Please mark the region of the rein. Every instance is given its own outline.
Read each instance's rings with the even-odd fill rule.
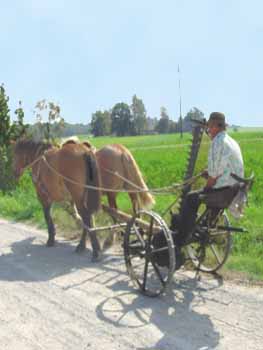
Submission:
[[[63,175],[59,172],[52,166],[50,165],[45,156],[45,152],[34,160],[21,169],[24,171],[29,168],[31,168],[40,161],[43,160],[49,169],[57,175],[61,177],[65,180],[75,185],[89,189],[97,190],[105,192],[122,193],[139,193],[148,192],[157,195],[169,195],[173,192],[177,191],[186,186],[193,183],[202,176],[202,172],[181,183],[176,183],[166,187],[150,189],[143,189],[126,178],[122,176],[116,171],[112,171],[103,167],[103,170],[121,179],[125,182],[134,187],[136,190],[124,190],[120,189],[118,190],[107,188],[94,186],[80,183],[73,180]],[[38,175],[33,179],[35,183],[39,176],[39,168],[38,170]]]
[[[45,163],[50,170],[51,170],[57,175],[61,177],[65,180],[69,182],[78,186],[90,189],[103,191],[106,192],[112,192],[121,193],[119,192],[128,193],[134,193],[149,192],[155,194],[170,194],[174,190],[178,190],[183,187],[190,184],[194,183],[197,179],[201,177],[202,173],[200,173],[187,180],[180,184],[174,184],[171,186],[161,188],[151,189],[143,189],[138,186],[132,182],[122,176],[116,172],[113,172],[107,169],[103,169],[110,173],[118,177],[119,177],[137,189],[138,190],[117,190],[89,185],[85,185],[75,181],[63,175],[59,172],[52,166],[49,164],[44,154],[38,159],[39,161],[42,157]]]
[[[44,154],[40,156],[33,161],[24,167],[20,169],[22,169],[22,171],[24,171],[29,168],[32,168],[33,166],[34,165],[41,160],[44,156]]]

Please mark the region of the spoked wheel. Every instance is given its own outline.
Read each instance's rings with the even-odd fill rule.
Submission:
[[[173,239],[170,231],[163,219],[156,213],[149,211],[141,210],[128,223],[124,238],[124,253],[126,265],[128,273],[136,288],[140,289],[143,294],[154,297],[160,295],[165,289],[171,280],[175,269],[175,253]]]
[[[223,266],[227,259],[231,250],[232,245],[232,241],[231,232],[220,228],[217,230],[216,228],[210,230],[206,233],[204,233],[197,239],[186,247],[188,254],[196,269],[205,272],[211,273],[215,272]],[[228,218],[226,214],[222,214],[219,218],[216,226],[229,226],[229,222]]]

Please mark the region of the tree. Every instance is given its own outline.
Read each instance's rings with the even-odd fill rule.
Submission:
[[[177,123],[175,121],[171,120],[170,119],[169,126],[169,133],[176,133],[177,131]]]
[[[119,136],[131,135],[134,134],[134,124],[132,120],[132,117],[130,109],[128,105],[124,103],[118,103],[113,107],[111,115],[112,125],[112,132]]]
[[[29,125],[24,123],[24,112],[22,107],[22,103],[23,102],[19,101],[19,106],[15,111],[15,113],[17,117],[17,121],[15,121],[13,125],[13,129],[14,139],[17,139],[21,137],[26,137],[26,136],[28,133],[29,129]]]
[[[9,116],[10,111],[8,105],[9,98],[10,97],[6,96],[5,90],[3,85],[1,85],[0,90],[0,147],[4,147],[8,145],[10,143],[11,135],[12,127],[11,129],[11,125],[10,114]]]
[[[187,114],[183,119],[183,130],[184,132],[188,132],[192,130],[192,119],[197,120],[202,120],[204,117],[204,113],[197,108],[195,107],[193,107]]]
[[[12,188],[14,184],[14,180],[12,168],[12,159],[11,144],[11,140],[15,140],[26,134],[27,127],[24,123],[24,112],[21,106],[21,102],[19,103],[19,107],[15,112],[18,117],[18,121],[12,123],[10,117],[10,111],[8,105],[9,97],[7,96],[3,84],[0,88],[0,190],[6,191]]]
[[[91,127],[91,131],[94,136],[102,136],[109,135],[111,132],[111,116],[110,112],[106,111],[102,112],[103,111],[96,111],[96,112],[92,114]]]
[[[131,108],[134,125],[134,129],[136,134],[139,135],[143,134],[143,133],[146,128],[146,110],[143,102],[142,99],[137,98],[137,97],[135,94],[132,99],[132,103]]]
[[[44,99],[37,102],[34,110],[34,114],[36,115],[37,124],[36,125],[37,128],[34,128],[34,138],[40,141],[54,142],[55,138],[60,136],[63,130],[65,123],[60,113],[60,109],[59,105]]]
[[[169,123],[170,125],[169,117],[167,111],[165,107],[161,107],[161,117],[156,127],[156,131],[157,131],[162,134],[163,133],[168,133],[169,131]]]
[[[158,119],[156,118],[147,117],[146,120],[146,130],[148,133],[152,133],[155,132],[157,124],[158,124]]]

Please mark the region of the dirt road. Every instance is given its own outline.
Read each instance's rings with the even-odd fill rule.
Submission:
[[[105,254],[103,262],[94,264],[90,263],[90,251],[80,256],[74,252],[74,244],[62,240],[53,248],[45,248],[46,233],[20,224],[12,224],[0,219],[0,350],[36,350],[41,349],[64,350],[105,349],[109,350],[122,349],[154,350],[231,349],[263,349],[263,289],[240,286],[206,279],[198,281],[192,273],[180,271],[175,274],[172,290],[166,295],[157,299],[146,298],[135,292],[129,282],[121,254],[116,252]]]

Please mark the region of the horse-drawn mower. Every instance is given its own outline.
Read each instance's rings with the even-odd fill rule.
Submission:
[[[18,142],[15,147],[15,171],[18,178],[28,166],[32,171],[32,177],[39,198],[42,204],[48,228],[49,237],[47,243],[48,247],[54,245],[55,237],[55,228],[50,213],[50,209],[53,202],[63,200],[70,195],[82,219],[84,227],[78,250],[85,249],[86,233],[90,235],[93,251],[93,256],[95,260],[99,257],[100,249],[96,235],[98,231],[124,232],[123,248],[126,265],[128,273],[135,285],[143,293],[150,296],[156,296],[163,292],[172,280],[174,272],[182,266],[187,260],[191,261],[197,270],[212,273],[217,271],[225,262],[231,250],[232,232],[246,232],[243,228],[231,227],[224,209],[215,207],[200,207],[204,210],[198,215],[194,232],[188,240],[184,241],[180,239],[182,233],[177,218],[181,216],[183,204],[192,187],[192,183],[199,176],[194,176],[194,170],[202,138],[206,125],[205,121],[194,121],[192,144],[187,167],[183,183],[176,186],[176,191],[180,190],[180,195],[177,201],[178,209],[176,213],[171,211],[171,219],[169,224],[158,214],[152,211],[142,210],[135,210],[136,199],[139,195],[147,201],[153,201],[148,189],[143,180],[137,164],[129,151],[123,146],[117,145],[109,146],[95,153],[87,144],[76,144],[72,142],[59,149],[50,145],[26,141]],[[129,192],[135,214],[130,215],[117,209],[115,198],[115,192],[120,192],[119,188],[115,191],[111,183],[118,174],[114,171],[117,164],[121,167],[125,158],[126,166],[123,170],[124,177],[119,175],[120,186],[124,186],[123,192]],[[91,215],[99,206],[99,190],[107,194],[110,206],[102,205],[103,209],[114,221],[112,225],[100,227],[91,227]],[[239,191],[247,192],[251,186],[253,178],[245,179],[236,177],[239,187]],[[98,174],[104,174],[105,181],[100,187]],[[133,173],[137,183],[127,177]],[[129,184],[129,190],[123,185],[125,181]],[[171,194],[175,186],[171,186]],[[172,209],[172,204],[167,210]]]

